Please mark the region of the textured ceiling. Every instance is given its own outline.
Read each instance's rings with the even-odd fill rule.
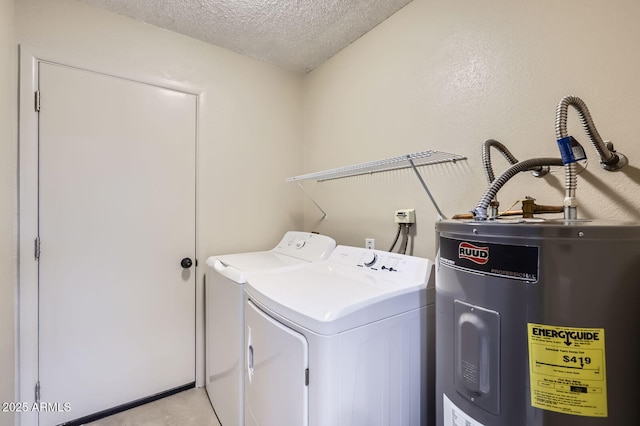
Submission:
[[[104,9],[179,33],[296,71],[308,72],[328,59],[410,2],[412,0],[80,0]]]

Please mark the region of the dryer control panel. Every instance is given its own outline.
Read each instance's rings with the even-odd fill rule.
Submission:
[[[335,240],[327,236],[313,233],[293,231],[287,231],[279,243],[272,251],[307,261],[317,261],[327,259],[336,245]]]

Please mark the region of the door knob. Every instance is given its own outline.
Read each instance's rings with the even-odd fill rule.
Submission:
[[[182,267],[182,268],[186,269],[190,268],[193,264],[192,260],[189,258],[183,258],[180,263]]]

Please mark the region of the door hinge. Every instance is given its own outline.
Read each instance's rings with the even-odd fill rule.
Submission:
[[[40,237],[37,237],[34,241],[34,256],[36,260],[39,260],[41,252],[41,242]]]
[[[41,94],[39,90],[35,92],[35,111],[38,112],[40,111],[41,105]]]
[[[36,384],[35,389],[35,402],[38,404],[40,404],[40,398],[41,392],[40,383],[39,380]]]
[[[309,369],[307,369],[309,368],[305,369],[305,385],[308,386],[309,384]]]

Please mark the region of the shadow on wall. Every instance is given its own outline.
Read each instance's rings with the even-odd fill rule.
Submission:
[[[588,183],[598,190],[601,194],[609,199],[613,203],[621,207],[621,209],[637,220],[640,220],[640,211],[617,191],[613,188],[605,183],[605,181],[597,178],[594,174],[586,170],[585,170],[578,175],[586,182]],[[629,165],[626,165],[623,169],[617,172],[625,175],[636,184],[640,186],[640,169]],[[578,184],[578,192],[580,189],[580,184]]]
[[[564,177],[564,171],[562,167],[552,167],[552,172],[543,177],[544,181],[552,188],[556,190],[561,197],[565,194]]]
[[[626,175],[637,184],[640,185],[640,169],[629,165],[628,165],[622,169],[622,172]]]

